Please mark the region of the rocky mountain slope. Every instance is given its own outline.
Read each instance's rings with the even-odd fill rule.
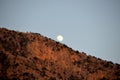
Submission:
[[[83,52],[76,51],[71,48],[70,48],[64,44],[62,44],[51,39],[43,36],[37,33],[27,33],[10,30],[4,28],[0,28],[0,80],[120,80],[120,66],[119,64],[115,64],[109,61],[102,60],[93,56],[87,55]]]

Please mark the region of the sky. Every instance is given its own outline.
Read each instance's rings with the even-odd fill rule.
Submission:
[[[32,32],[39,33],[52,39],[57,41],[56,39],[57,35],[61,35],[65,38],[64,39],[61,43],[65,44],[74,49],[75,50],[79,50],[80,52],[84,52],[88,55],[90,55],[95,56],[104,60],[111,61],[115,63],[119,63],[120,65],[120,0],[0,0],[0,27],[4,27],[10,29],[25,32]]]

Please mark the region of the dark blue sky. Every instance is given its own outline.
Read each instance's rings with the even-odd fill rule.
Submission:
[[[116,63],[120,63],[120,0],[0,0],[0,27],[4,27],[15,30],[27,32],[27,31],[36,32],[53,39],[56,40],[56,36],[60,34],[64,36],[64,40],[61,42],[76,50],[87,53],[88,55],[92,55],[103,59],[106,60],[112,61]]]

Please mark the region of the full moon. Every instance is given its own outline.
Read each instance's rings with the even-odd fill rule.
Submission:
[[[57,38],[57,40],[61,42],[62,40],[63,42],[63,36],[62,35],[58,35]]]

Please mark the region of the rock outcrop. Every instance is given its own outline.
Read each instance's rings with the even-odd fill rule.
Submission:
[[[86,53],[73,50],[74,49],[70,48],[64,44],[57,42],[49,38],[43,36],[37,33],[27,33],[10,30],[4,28],[0,28],[0,80],[120,80],[120,66],[119,64],[115,64],[110,61],[106,61],[99,58],[93,57],[95,56],[86,55]]]

